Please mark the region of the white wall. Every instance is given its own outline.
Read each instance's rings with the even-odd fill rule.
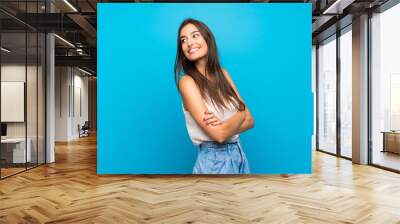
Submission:
[[[88,119],[88,77],[75,68],[69,67],[56,67],[55,102],[55,120],[56,125],[55,138],[56,141],[67,141],[79,138],[78,128],[78,124],[83,125]]]
[[[87,76],[83,77],[79,71],[78,75],[76,74],[77,70],[74,70],[75,73],[74,78],[74,107],[73,109],[72,130],[71,134],[76,138],[79,134],[77,128],[78,124],[83,125],[85,121],[88,121],[88,78]]]
[[[18,81],[25,82],[26,69],[25,64],[23,65],[13,64],[10,64],[6,65],[2,65],[1,68],[1,81]],[[25,137],[25,122],[10,122],[12,123],[7,123],[7,136],[10,137]],[[1,110],[6,110],[6,108],[1,108]],[[31,69],[29,66],[27,70]]]
[[[36,137],[36,122],[37,118],[36,111],[37,103],[36,94],[36,66],[29,66],[25,67],[25,65],[13,64],[6,64],[1,66],[1,81],[5,82],[10,81],[26,82],[25,77],[27,68],[28,83],[30,87],[34,86],[35,88],[27,88],[27,110],[28,130],[28,138],[31,133],[35,133]],[[7,122],[7,137],[25,137],[25,130],[26,122]],[[1,108],[1,110],[5,110],[8,108]]]
[[[70,96],[68,96],[70,80],[69,71],[67,67],[56,67],[55,70],[55,141],[64,141],[68,140],[68,122],[69,110],[68,112],[69,105],[68,101]]]

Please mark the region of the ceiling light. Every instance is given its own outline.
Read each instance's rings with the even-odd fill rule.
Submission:
[[[67,1],[69,0],[64,0],[64,1],[73,11],[78,12],[78,10],[69,2]]]
[[[10,53],[12,51],[6,48],[2,47],[1,46],[1,51],[3,51],[7,53]]]
[[[324,14],[333,13],[331,12],[333,8],[334,10],[335,8],[338,4],[340,1],[341,0],[337,0],[325,10],[324,11],[322,14]]]
[[[56,34],[53,35],[68,45],[74,48],[75,48],[75,45],[74,45],[65,39],[60,36]]]
[[[325,10],[324,11],[322,14],[326,15],[329,14],[342,14],[344,9],[346,8],[354,2],[356,1],[354,0],[337,0]]]
[[[78,70],[79,70],[84,73],[91,76],[93,75],[87,71],[82,69],[78,67],[77,66]]]

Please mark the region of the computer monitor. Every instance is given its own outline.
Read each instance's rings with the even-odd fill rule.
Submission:
[[[3,123],[1,123],[1,134],[2,138],[3,136],[7,136],[7,124]]]

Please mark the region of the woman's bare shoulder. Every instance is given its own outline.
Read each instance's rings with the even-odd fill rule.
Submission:
[[[179,84],[180,90],[190,87],[192,88],[192,87],[196,86],[196,84],[193,78],[188,75],[183,75],[181,79],[179,80]]]
[[[188,75],[185,75],[180,79],[179,84],[179,90],[181,94],[182,95],[186,95],[191,96],[194,94],[198,95],[200,91],[196,83],[193,78]]]

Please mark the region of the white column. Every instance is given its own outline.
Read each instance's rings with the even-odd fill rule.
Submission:
[[[47,101],[46,116],[47,114],[46,121],[46,141],[47,145],[46,152],[46,163],[51,163],[55,161],[54,135],[55,133],[55,70],[54,72],[55,64],[55,57],[54,50],[55,46],[54,41],[54,34],[47,34],[46,39],[47,50],[46,55],[47,59],[47,68],[46,66],[47,72],[46,82],[47,87],[46,92]]]
[[[353,50],[352,61],[353,64],[352,69],[352,93],[353,97],[352,104],[352,162],[359,164],[368,164],[368,16],[365,14],[357,18],[353,19],[352,30],[353,31],[352,38],[352,52]]]
[[[55,146],[54,142],[55,128],[55,47],[54,34],[50,33],[46,35],[46,63],[47,61],[46,70],[46,163],[50,163],[55,162]],[[54,8],[53,4],[48,0],[46,6],[47,8],[47,12],[53,12]]]

